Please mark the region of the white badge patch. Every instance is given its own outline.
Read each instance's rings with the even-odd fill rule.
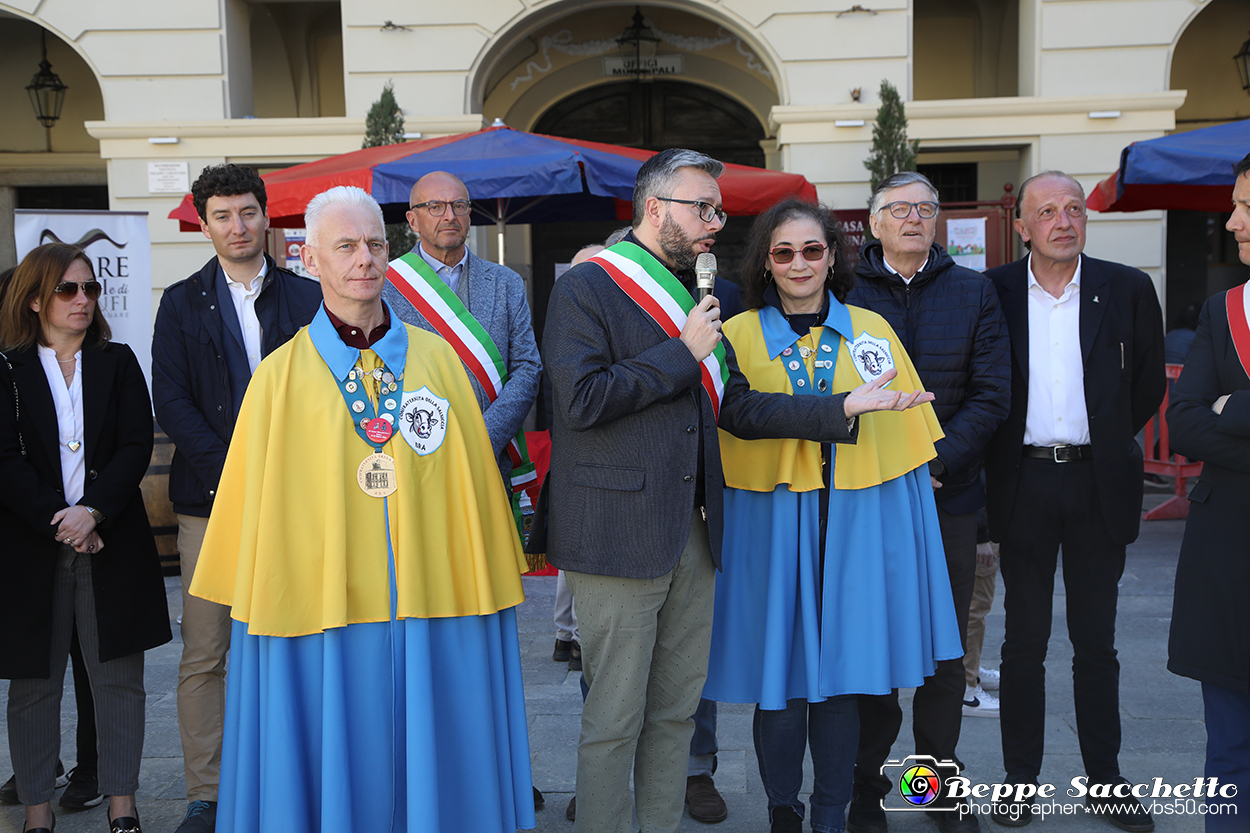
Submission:
[[[847,344],[855,369],[866,383],[874,380],[884,373],[894,368],[894,362],[888,341],[874,337],[864,332],[855,340]]]
[[[426,386],[415,392],[404,391],[398,417],[400,433],[419,456],[426,456],[438,450],[446,436],[449,412],[449,402],[430,391]]]

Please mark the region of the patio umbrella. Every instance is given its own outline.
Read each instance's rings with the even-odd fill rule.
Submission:
[[[1153,209],[1183,209],[1227,212],[1231,207],[1231,196],[1234,183],[1233,166],[1250,151],[1250,119],[1176,134],[1131,144],[1122,151],[1119,169],[1115,174],[1100,182],[1087,198],[1087,207],[1097,211],[1137,211]]]
[[[303,227],[303,211],[311,197],[335,185],[357,185],[372,194],[382,206],[387,222],[403,222],[412,185],[423,175],[442,169],[464,180],[474,207],[474,224],[494,223],[499,233],[500,263],[503,259],[503,231],[506,224],[616,219],[627,221],[632,217],[632,190],[637,171],[653,151],[529,133],[499,125],[471,133],[359,150],[296,166],[265,175],[269,218],[274,227]],[[754,216],[788,195],[816,200],[816,188],[802,175],[729,164],[719,182],[726,213],[737,216]],[[179,220],[183,231],[199,231],[199,221],[189,194],[168,217]]]

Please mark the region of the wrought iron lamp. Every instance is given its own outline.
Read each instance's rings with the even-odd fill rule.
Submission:
[[[639,78],[649,73],[646,67],[655,57],[660,39],[644,21],[640,8],[636,6],[631,25],[626,28],[616,40],[627,72]]]
[[[39,70],[26,87],[39,122],[46,128],[51,128],[60,117],[67,87],[53,71],[46,55],[46,33],[41,33],[42,57]]]
[[[1250,38],[1241,47],[1239,51],[1233,58],[1236,64],[1240,77],[1242,89],[1250,93]]]

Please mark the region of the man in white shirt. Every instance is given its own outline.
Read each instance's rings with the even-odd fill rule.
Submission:
[[[215,824],[224,715],[225,671],[230,635],[229,609],[188,594],[229,443],[247,384],[262,359],[289,339],[314,316],[323,298],[318,283],[279,267],[263,250],[268,225],[265,185],[252,168],[227,163],[206,168],[191,188],[204,235],[212,241],[216,253],[199,272],[165,289],[155,322],[153,340],[153,403],[157,421],[176,445],[169,478],[170,497],[179,521],[178,545],[183,586],[182,653],[177,694],[189,810],[177,833],[209,833]]]
[[[1015,228],[1030,251],[1026,258],[987,272],[999,295],[1012,347],[1011,413],[992,441],[986,464],[991,538],[1000,542],[1006,628],[1001,667],[1001,722],[1006,782],[1036,785],[1043,757],[1045,707],[1045,660],[1051,625],[1053,589],[1058,553],[1062,549],[1068,632],[1074,650],[1073,677],[1077,730],[1089,784],[1122,784],[1118,761],[1121,738],[1118,706],[1119,668],[1114,641],[1118,583],[1125,565],[1126,546],[1138,536],[1142,498],[1142,451],[1132,439],[1158,409],[1165,390],[1162,317],[1154,284],[1141,270],[1084,256],[1086,216],[1084,189],[1070,176],[1052,170],[1030,178],[1021,185]],[[1132,797],[1107,801],[1087,798],[1088,807],[1124,831],[1153,831],[1151,815]],[[1029,824],[1035,804],[995,804],[994,820],[1009,827]]]

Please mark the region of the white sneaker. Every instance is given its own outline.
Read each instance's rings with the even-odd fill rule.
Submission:
[[[999,700],[993,696],[985,692],[979,684],[976,688],[966,689],[962,712],[964,717],[977,717],[998,718],[1000,707]]]
[[[983,667],[979,667],[978,672],[978,681],[979,687],[986,691],[998,691],[1000,686],[1000,672],[997,670],[987,669]]]

